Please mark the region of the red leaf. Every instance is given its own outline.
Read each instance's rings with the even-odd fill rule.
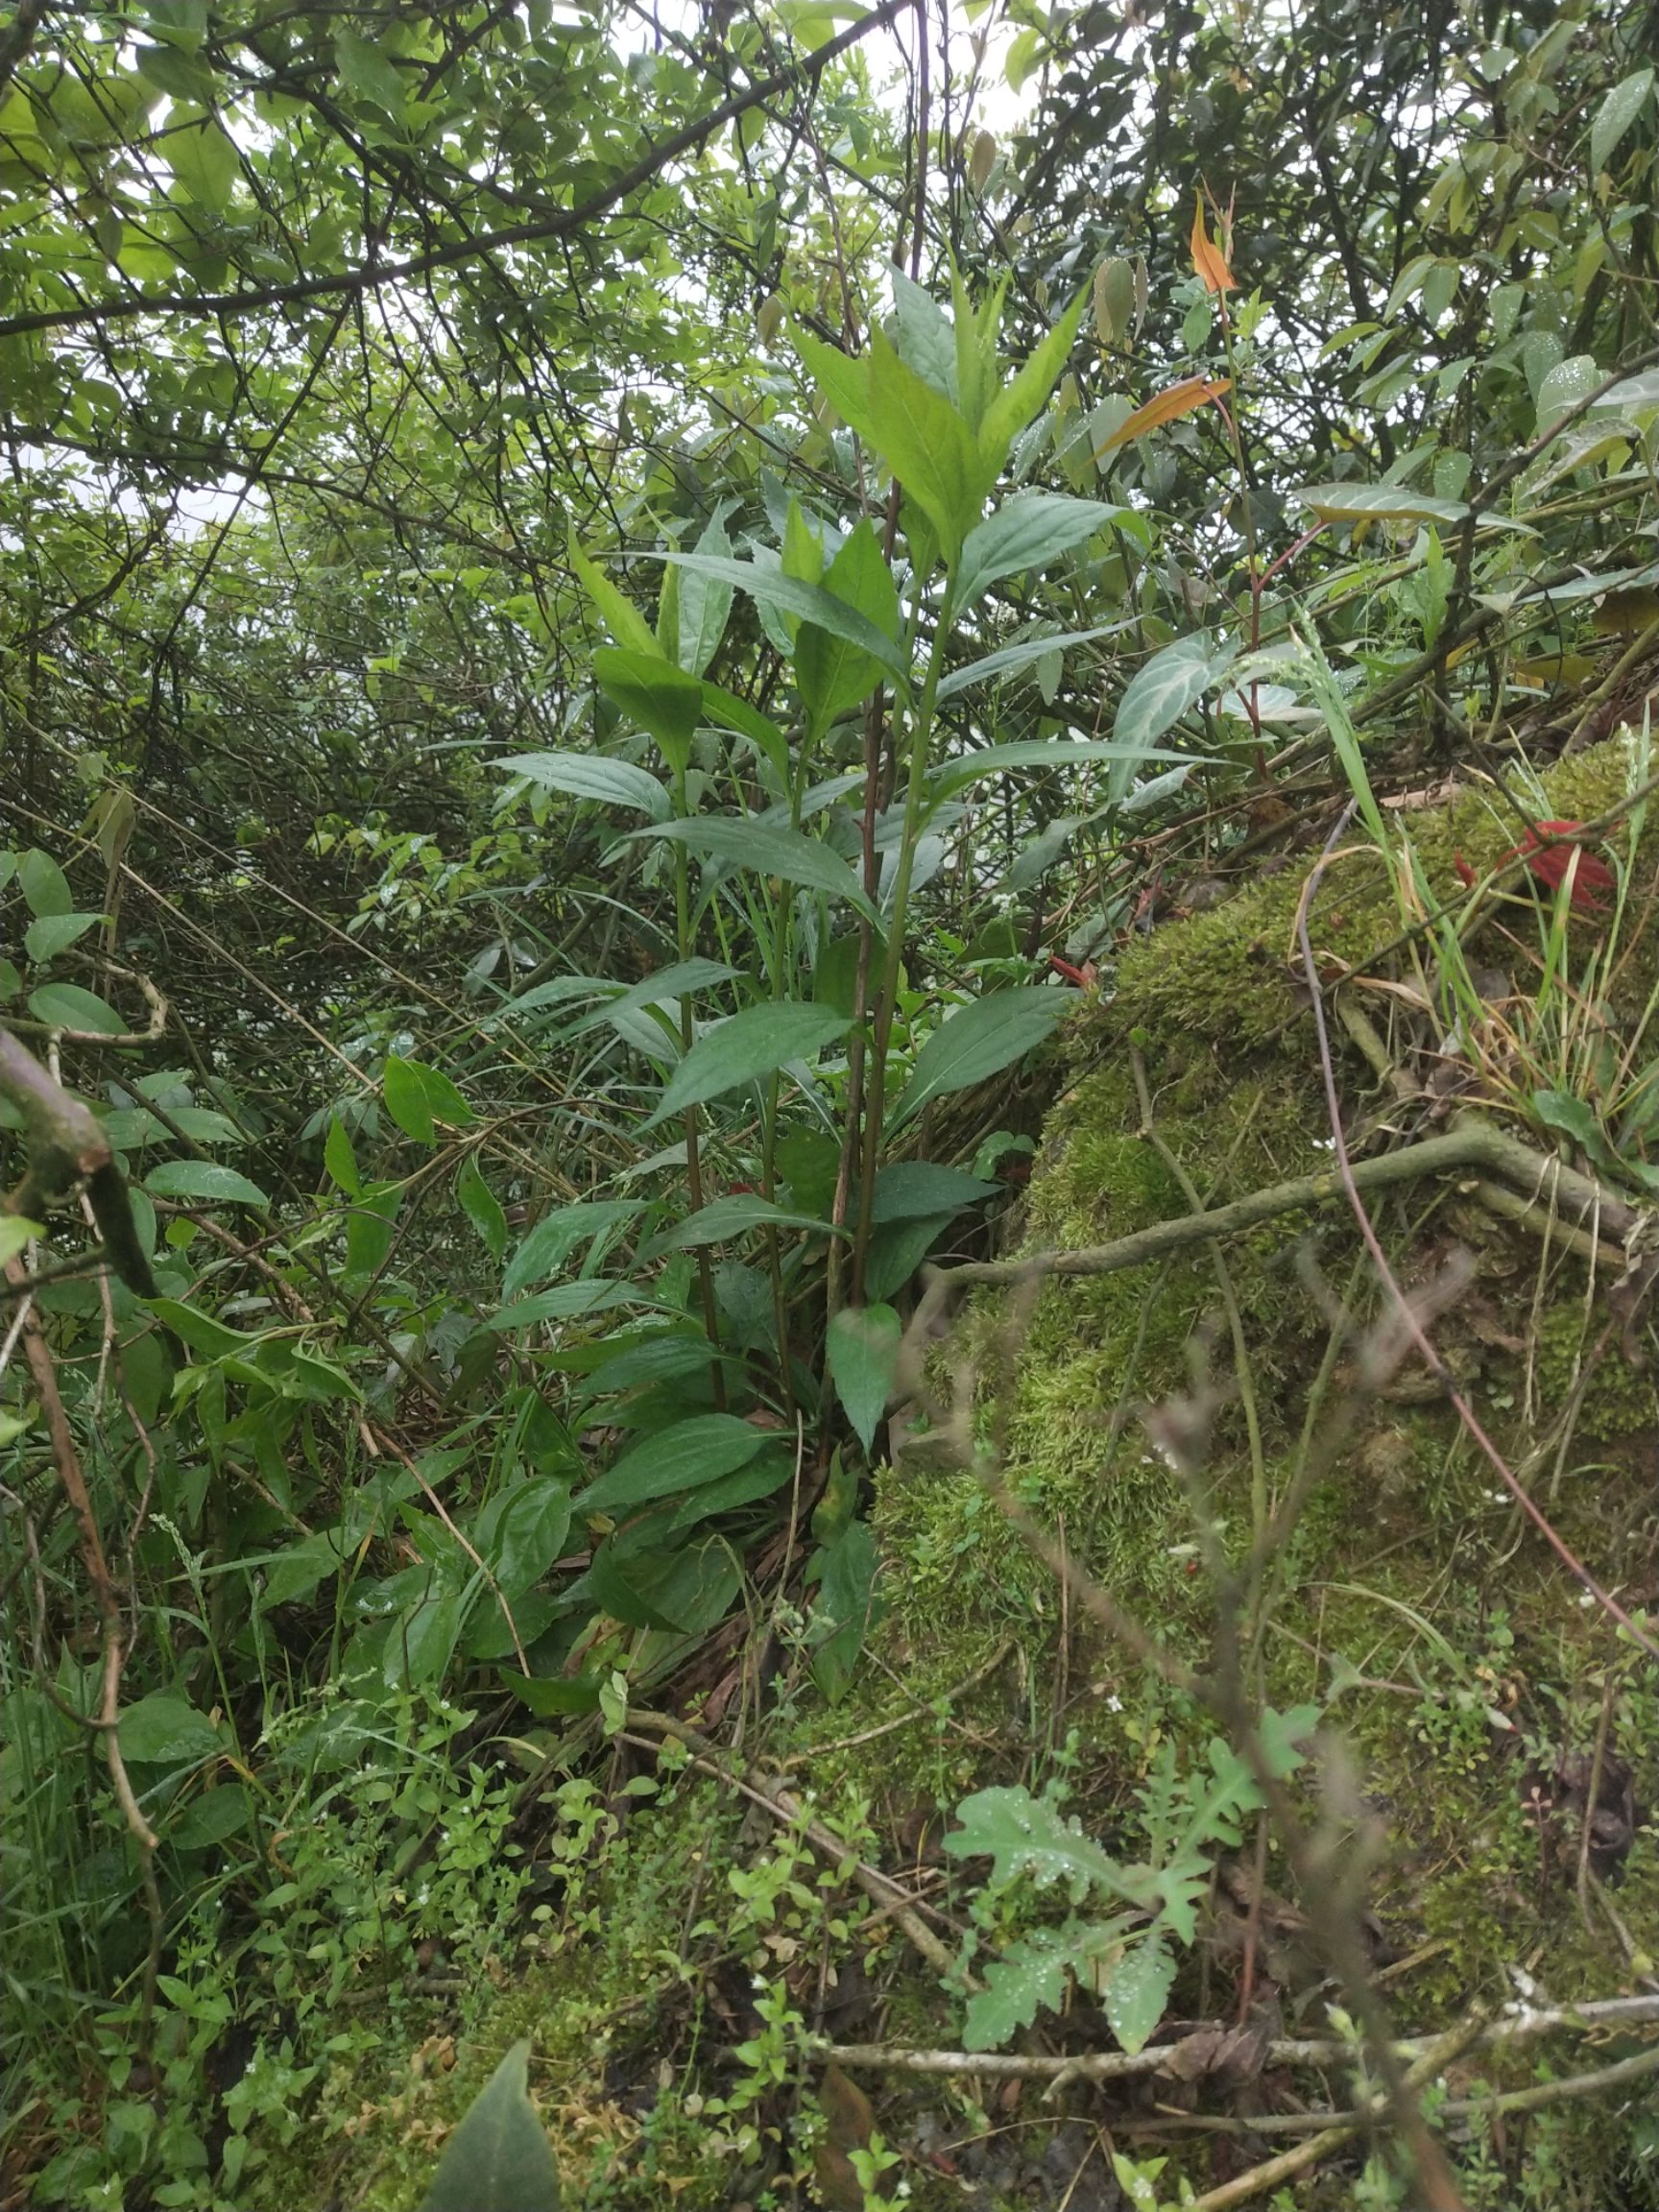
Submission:
[[[1582,827],[1575,821],[1543,821],[1527,830],[1523,841],[1506,858],[1524,856],[1528,872],[1552,890],[1558,890],[1573,867],[1570,903],[1576,912],[1601,913],[1606,910],[1597,893],[1613,890],[1616,878],[1601,860],[1582,847],[1568,842],[1545,844],[1543,838],[1573,839]]]

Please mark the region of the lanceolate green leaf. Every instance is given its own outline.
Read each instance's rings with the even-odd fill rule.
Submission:
[[[937,534],[947,563],[953,566],[965,538],[976,519],[997,470],[982,478],[980,457],[958,409],[906,365],[880,330],[873,333],[870,358],[872,435],[878,450],[906,493],[918,504]]]
[[[1046,403],[1065,368],[1077,334],[1089,297],[1087,289],[1079,292],[1055,325],[1007,385],[990,403],[979,435],[980,453],[994,482],[1004,465],[1015,438]]]
[[[733,586],[691,570],[682,570],[679,602],[679,659],[681,666],[692,676],[700,679],[717,653],[729,619],[733,597]],[[704,555],[729,556],[731,548],[722,512],[711,516],[693,549]]]
[[[1124,761],[1136,766],[1147,760],[1177,761],[1184,757],[1155,748],[1136,749],[1111,740],[1025,739],[1003,745],[994,745],[961,757],[941,761],[933,773],[930,783],[935,799],[945,797],[985,777],[1024,769],[1061,769],[1100,762]]]
[[[528,2039],[512,2047],[449,2140],[420,2212],[560,2212],[561,2200],[557,2170],[550,2145],[527,2093]]]
[[[1626,76],[1606,93],[1598,108],[1591,129],[1591,170],[1598,173],[1607,166],[1626,134],[1652,101],[1655,80],[1655,69],[1648,65]]]
[[[1058,493],[1031,492],[1008,499],[991,517],[970,531],[957,572],[958,605],[966,611],[991,584],[1006,576],[1044,565],[1060,555],[1084,543],[1099,529],[1125,514],[1126,510]]]
[[[1232,646],[1217,648],[1206,634],[1178,639],[1154,656],[1132,678],[1119,704],[1114,725],[1114,737],[1124,753],[1109,779],[1110,796],[1119,800],[1131,785],[1137,761],[1150,757],[1150,749],[1218,680],[1235,658]]]
[[[698,1040],[676,1068],[648,1128],[685,1110],[811,1055],[846,1032],[849,1024],[843,1017],[815,1004],[785,1001],[752,1007],[720,1023]]]
[[[503,1296],[509,1299],[556,1272],[577,1247],[612,1231],[645,1211],[645,1200],[602,1199],[578,1202],[552,1210],[531,1228],[508,1265],[503,1281]]]
[[[897,684],[908,685],[909,669],[902,648],[864,614],[827,589],[786,575],[780,566],[703,555],[673,553],[660,556],[684,567],[725,581],[786,613],[797,615],[866,651]]]
[[[933,1099],[967,1088],[998,1072],[1040,1045],[1079,998],[1074,991],[1033,987],[996,993],[960,1007],[928,1040],[918,1056],[911,1077],[889,1118],[889,1132],[899,1129]]]
[[[577,798],[644,813],[654,820],[665,820],[669,811],[668,794],[654,775],[631,762],[567,750],[547,750],[501,757],[490,763],[498,772],[522,778],[544,788],[559,790]]]
[[[1131,624],[1126,620],[1080,632],[1070,632],[1029,637],[999,648],[949,673],[940,683],[937,696],[942,703],[977,684],[996,677],[1016,674],[1053,652],[1066,650],[1122,633]]]
[[[788,781],[790,761],[788,740],[777,724],[747,702],[706,679],[703,684],[705,723],[711,728],[731,731],[749,738],[764,760],[774,769],[781,784]]]
[[[814,737],[827,730],[840,715],[861,702],[881,679],[881,665],[860,647],[819,628],[815,623],[803,623],[796,640],[795,670]],[[825,575],[825,588],[865,615],[885,635],[897,640],[901,629],[897,589],[871,522],[866,517],[854,527]]]
[[[692,743],[702,717],[703,694],[701,681],[671,663],[622,648],[601,648],[592,655],[595,677],[608,697],[653,737],[672,770],[682,774],[688,764]]]
[[[719,1479],[745,1465],[774,1439],[766,1430],[726,1414],[716,1413],[693,1417],[648,1436],[627,1452],[574,1501],[578,1514],[601,1511],[613,1513],[661,1498],[675,1496]]]
[[[651,1256],[672,1249],[690,1249],[737,1238],[762,1227],[806,1231],[825,1236],[839,1234],[827,1222],[775,1204],[754,1193],[734,1193],[712,1200],[671,1230],[651,1239]]]
[[[661,1006],[666,1002],[733,978],[739,972],[728,966],[700,956],[663,968],[612,998],[571,1025],[565,1034],[573,1038],[606,1022],[614,1022],[640,1008]]]
[[[663,659],[661,647],[647,620],[631,599],[587,557],[571,531],[566,547],[571,564],[588,595],[605,620],[618,645],[651,658]]]
[[[820,890],[848,902],[873,922],[878,919],[875,909],[850,867],[827,845],[802,833],[738,817],[709,816],[678,821],[652,830],[630,833],[635,836],[654,835],[679,842],[703,857],[752,868],[763,874]]]

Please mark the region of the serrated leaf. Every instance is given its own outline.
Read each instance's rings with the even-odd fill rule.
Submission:
[[[889,1118],[889,1134],[915,1117],[930,1100],[970,1087],[1001,1070],[1044,1042],[1080,996],[1075,991],[1032,987],[996,993],[961,1007],[927,1040],[918,1056],[911,1077]]]
[[[829,1370],[848,1417],[868,1455],[891,1392],[903,1331],[898,1313],[888,1305],[878,1304],[860,1309],[844,1308],[836,1314],[828,1331],[825,1355]]]
[[[35,1019],[50,1028],[101,1037],[120,1036],[126,1032],[127,1022],[104,998],[79,986],[60,982],[48,982],[30,994],[27,1004]]]
[[[1005,1787],[977,1791],[957,1808],[958,1827],[944,1838],[945,1851],[955,1857],[989,1856],[993,1861],[992,1884],[1000,1887],[1022,1876],[1044,1888],[1062,1882],[1076,1901],[1093,1886],[1119,1894],[1123,1886],[1119,1867],[1083,1830],[1075,1818],[1064,1815],[1050,1800],[1033,1798],[1023,1787]]]
[[[1164,2017],[1178,1965],[1167,1946],[1155,1935],[1128,1948],[1108,1972],[1098,1993],[1110,2026],[1123,2050],[1133,2056],[1142,2050]]]
[[[577,1513],[606,1512],[610,1514],[664,1497],[676,1496],[720,1479],[744,1466],[776,1438],[760,1428],[727,1414],[716,1413],[693,1417],[653,1433],[628,1451],[574,1501]]]
[[[637,764],[595,755],[555,749],[501,757],[489,764],[498,772],[525,779],[546,789],[556,789],[577,798],[644,813],[654,821],[665,820],[669,810],[669,796],[656,778]]]
[[[702,1035],[679,1063],[647,1127],[655,1126],[678,1113],[811,1055],[844,1034],[850,1024],[842,1015],[814,1004],[785,1001],[748,1008]]]
[[[270,1203],[266,1193],[246,1176],[223,1164],[205,1161],[183,1160],[158,1163],[146,1173],[143,1187],[153,1195],[204,1201],[211,1203],[229,1202],[264,1207]]]
[[[1041,2009],[1058,2011],[1065,2000],[1070,1965],[1068,1950],[1057,1932],[1040,1931],[1017,1940],[1001,1957],[985,1962],[981,1970],[984,1988],[972,1994],[964,2015],[963,2043],[968,2051],[987,2051],[1000,2048],[1018,2032],[1031,2026]]]

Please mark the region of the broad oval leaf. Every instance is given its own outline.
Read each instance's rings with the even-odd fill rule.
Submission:
[[[575,1511],[584,1514],[602,1510],[608,1513],[686,1492],[736,1471],[777,1439],[764,1430],[730,1414],[714,1413],[693,1417],[645,1437],[627,1452],[575,1500]]]
[[[926,1161],[896,1161],[883,1166],[878,1172],[872,1203],[872,1220],[878,1224],[903,1219],[951,1216],[998,1193],[1003,1187],[944,1164]]]
[[[186,1160],[162,1162],[151,1168],[144,1179],[144,1187],[152,1195],[212,1202],[232,1202],[263,1207],[270,1203],[266,1193],[246,1176],[223,1164],[205,1161]]]
[[[703,1035],[679,1063],[647,1127],[734,1088],[773,1072],[818,1050],[845,1033],[850,1024],[842,1015],[815,1004],[786,1001],[755,1006],[730,1018]]]
[[[54,981],[41,985],[29,996],[28,1007],[35,1019],[50,1028],[99,1037],[113,1037],[125,1034],[128,1023],[104,998],[77,985]]]
[[[461,1093],[448,1077],[425,1064],[388,1053],[383,1072],[383,1090],[388,1112],[399,1129],[413,1140],[431,1147],[437,1141],[436,1123],[440,1121],[458,1127],[468,1127],[476,1119]]]
[[[645,813],[655,822],[665,819],[669,811],[668,794],[655,777],[636,764],[601,756],[556,749],[500,757],[489,764],[498,771],[577,798]]]
[[[826,1347],[827,1365],[847,1414],[868,1455],[893,1385],[902,1333],[900,1317],[890,1306],[879,1304],[860,1309],[843,1308],[829,1327]]]
[[[151,1765],[169,1767],[195,1766],[221,1754],[227,1747],[209,1718],[182,1697],[166,1693],[153,1693],[121,1712],[118,1727],[120,1748],[126,1760]]]
[[[933,1099],[970,1087],[995,1074],[1043,1043],[1081,995],[1071,990],[1027,987],[994,994],[962,1006],[930,1037],[919,1054],[910,1079],[888,1118],[890,1134],[911,1119]]]

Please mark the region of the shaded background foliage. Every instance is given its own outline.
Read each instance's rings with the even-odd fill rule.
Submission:
[[[893,266],[939,299],[1008,285],[1003,354],[1029,357],[1082,290],[1089,315],[1010,477],[1124,509],[1113,530],[998,580],[946,641],[945,677],[1001,645],[1033,645],[1027,663],[943,701],[936,757],[1042,737],[1110,738],[1142,664],[1197,631],[1265,642],[1315,634],[1351,685],[1379,787],[1540,759],[1639,713],[1652,683],[1652,398],[1540,440],[1600,382],[1653,360],[1655,8],[1036,9],[983,14],[478,4],[375,9],[138,0],[116,8],[20,7],[0,37],[0,806],[7,853],[46,855],[4,878],[0,1012],[40,1042],[39,988],[90,985],[142,1029],[141,974],[167,1001],[156,1047],[117,1055],[71,1035],[64,1078],[109,1113],[158,1224],[165,1291],[206,1317],[180,1396],[141,1308],[110,1291],[124,1403],[109,1399],[100,1294],[84,1282],[42,1292],[76,1429],[130,1591],[133,1762],[156,1807],[176,2061],[198,2075],[226,2025],[180,1999],[213,1943],[272,1958],[271,1842],[310,1790],[347,1796],[363,1738],[397,1743],[350,1897],[308,1868],[303,1911],[370,1926],[377,1858],[414,1857],[488,1729],[452,1708],[377,1714],[353,1667],[407,1698],[461,1689],[498,1718],[520,1690],[493,1607],[452,1605],[467,1541],[522,1604],[535,1717],[596,1710],[614,1668],[728,1689],[747,1598],[788,1589],[818,1623],[795,1671],[844,1692],[868,1606],[872,1551],[856,1498],[883,1391],[823,1364],[835,1271],[808,1237],[772,1226],[695,1257],[686,1154],[645,1121],[682,1045],[641,1007],[588,1032],[572,1026],[605,994],[693,955],[735,973],[721,1011],[780,996],[851,1015],[854,936],[719,874],[688,937],[672,858],[614,805],[502,774],[501,760],[572,751],[659,775],[650,729],[594,677],[609,630],[572,544],[657,622],[666,550],[801,559],[802,537],[868,517],[932,642],[925,534],[802,368],[801,334],[860,355],[894,319]],[[1311,713],[1261,728],[1202,692],[1150,736],[1188,757],[1172,781],[1036,763],[950,798],[931,823],[896,1003],[895,1093],[949,1012],[1115,950],[1169,898],[1161,871],[1222,880],[1341,785]],[[14,1973],[33,2023],[8,2032],[39,2106],[11,2152],[23,2168],[99,2127],[46,2054],[57,2029],[95,2073],[152,2026],[138,1866],[99,1785],[71,1761],[99,1640],[38,1440],[19,1431],[6,1479],[40,1525],[41,1574],[7,1555],[24,1630],[7,1682],[29,1913],[54,1931]],[[568,1502],[630,1432],[743,1416],[721,1537],[643,1591],[613,1573]],[[880,1260],[895,1297],[926,1253],[977,1239],[1041,1115],[992,1069],[921,1116],[887,1164],[967,1174],[948,1198],[890,1181]],[[707,1127],[704,1198],[777,1197],[817,1218],[835,1203],[837,1144],[797,1094]],[[788,623],[745,593],[697,670],[799,740],[812,706]],[[294,2071],[247,2126],[301,2108],[348,1972],[322,1933],[320,1966],[282,1961],[252,2032]],[[858,708],[825,731],[812,774],[850,779],[810,819],[857,866],[867,796],[898,821],[900,723]],[[623,1371],[577,1302],[503,1326],[505,1307],[620,1266],[676,1319],[622,1307]],[[199,2116],[179,2091],[175,2140],[133,2117],[109,2169],[138,2191],[187,2171],[212,2201]],[[748,816],[780,796],[757,760],[703,731],[683,769],[693,805]],[[484,1908],[450,1868],[387,1970]],[[1199,375],[1232,394],[1114,445],[1138,404]],[[212,1832],[204,1743],[257,1773]],[[1193,208],[1238,280],[1224,320],[1193,256]],[[24,933],[62,916],[104,917],[40,953]],[[1496,531],[1460,504],[1503,478]],[[1383,530],[1342,496],[1382,493]],[[856,1084],[827,1077],[831,1123]]]

